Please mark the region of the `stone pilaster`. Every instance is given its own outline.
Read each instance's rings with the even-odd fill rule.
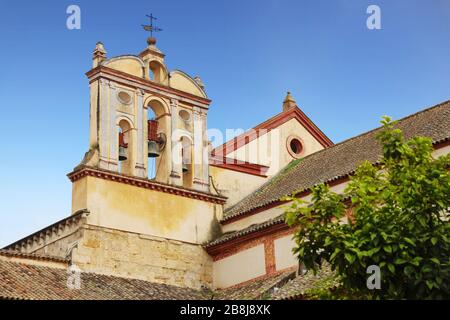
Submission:
[[[144,115],[143,100],[144,94],[143,90],[139,89],[136,91],[137,101],[135,108],[136,115],[137,143],[137,157],[135,167],[135,172],[136,176],[141,177],[147,177],[146,167],[145,164],[147,161],[147,154],[144,153],[146,149],[144,144],[146,143],[147,139],[147,133],[145,129],[148,127],[144,125]]]
[[[116,90],[117,90],[116,84],[110,81],[109,84],[109,99],[107,99],[108,103],[109,125],[108,129],[109,143],[109,147],[108,170],[113,171],[118,171],[118,130],[116,122],[116,108],[111,106],[115,106],[117,102],[117,94]]]
[[[99,167],[103,169],[108,169],[109,157],[108,140],[108,101],[109,81],[104,79],[100,79],[100,83],[99,114],[99,144],[100,154]]]
[[[181,151],[178,134],[176,134],[178,130],[178,100],[172,99],[170,104],[172,117],[171,118],[171,130],[172,134],[171,141],[171,169],[170,178],[171,184],[178,185],[183,185],[182,176],[182,170]]]

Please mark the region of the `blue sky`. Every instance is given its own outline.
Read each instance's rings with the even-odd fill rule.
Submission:
[[[124,54],[137,54],[145,47],[147,34],[139,26],[147,22],[144,15],[151,12],[159,18],[158,23],[164,30],[158,37],[158,47],[165,53],[168,69],[180,69],[193,76],[200,75],[212,100],[208,123],[210,128],[249,128],[279,112],[286,91],[290,90],[300,107],[335,143],[378,126],[379,118],[384,114],[399,118],[450,98],[450,0],[410,0],[380,1],[350,0],[282,1],[278,0],[176,1],[43,1],[28,2],[1,0],[0,5],[0,100],[2,118],[0,182],[0,247],[69,215],[71,200],[71,185],[66,176],[81,159],[88,146],[88,82],[84,73],[90,69],[92,52],[97,41],[103,41],[109,57]],[[366,26],[367,8],[371,3],[381,7],[382,30],[368,30]],[[71,3],[81,7],[81,30],[67,30],[66,25],[66,9]]]

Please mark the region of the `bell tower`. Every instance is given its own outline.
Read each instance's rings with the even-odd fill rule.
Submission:
[[[72,183],[72,213],[88,212],[83,237],[76,245],[81,258],[76,263],[82,268],[96,272],[135,277],[183,286],[198,287],[212,284],[212,258],[202,249],[202,244],[216,237],[226,197],[210,192],[209,177],[209,153],[207,131],[207,116],[210,103],[201,80],[178,70],[169,71],[164,54],[156,45],[156,38],[150,37],[141,53],[108,57],[107,50],[101,42],[97,43],[93,52],[93,68],[86,73],[90,89],[89,149],[81,162],[68,176]]]
[[[164,60],[165,56],[157,47],[155,38],[151,37],[147,39],[147,47],[138,55],[124,55],[107,59],[107,53],[103,44],[97,43],[93,55],[93,69],[87,73],[90,83],[90,147],[83,160],[77,168],[88,166],[121,174],[205,192],[209,192],[208,140],[206,132],[207,114],[210,102],[205,93],[203,84],[199,77],[192,78],[182,71],[176,70],[169,72]]]

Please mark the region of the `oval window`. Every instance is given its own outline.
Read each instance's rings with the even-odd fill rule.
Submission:
[[[118,94],[118,98],[121,103],[126,104],[130,104],[131,102],[131,97],[127,92],[121,91]]]
[[[296,158],[300,157],[303,151],[303,145],[300,139],[294,136],[293,137],[289,137],[287,141],[287,148],[289,152],[289,153],[292,157]]]
[[[299,140],[294,138],[294,139],[291,140],[290,145],[292,152],[296,154],[300,154],[302,150],[302,146],[300,141]]]

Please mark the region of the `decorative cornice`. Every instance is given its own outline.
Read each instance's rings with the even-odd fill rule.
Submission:
[[[268,176],[266,174],[269,168],[268,166],[261,165],[238,160],[222,156],[216,156],[212,155],[210,158],[210,165],[216,167],[222,168],[239,172],[254,175],[265,178]]]
[[[114,76],[119,78],[133,83],[136,88],[140,88],[149,92],[151,92],[149,89],[157,90],[159,94],[167,94],[167,98],[173,99],[173,96],[182,97],[192,101],[193,105],[199,106],[200,104],[208,107],[212,100],[201,97],[176,89],[163,85],[154,82],[143,78],[120,71],[104,66],[99,66],[92,69],[86,73],[86,75],[91,83],[98,78],[109,76]]]
[[[52,239],[54,235],[59,235],[66,232],[70,232],[75,227],[88,215],[89,215],[89,211],[85,209],[78,211],[71,215],[38,231],[15,242],[3,248],[3,249],[8,250],[12,250],[18,252],[27,253],[34,250],[39,247],[48,240]]]
[[[85,166],[73,172],[68,174],[69,179],[74,182],[84,177],[89,176],[125,184],[131,185],[142,188],[153,190],[160,192],[176,195],[198,200],[219,204],[224,204],[227,199],[226,197],[214,195],[193,190],[165,184],[158,182],[146,179],[128,176],[104,170]]]
[[[165,56],[163,53],[159,52],[156,51],[149,48],[147,48],[139,54],[139,56],[141,59],[148,54],[151,54],[157,56],[161,58],[164,58]]]

